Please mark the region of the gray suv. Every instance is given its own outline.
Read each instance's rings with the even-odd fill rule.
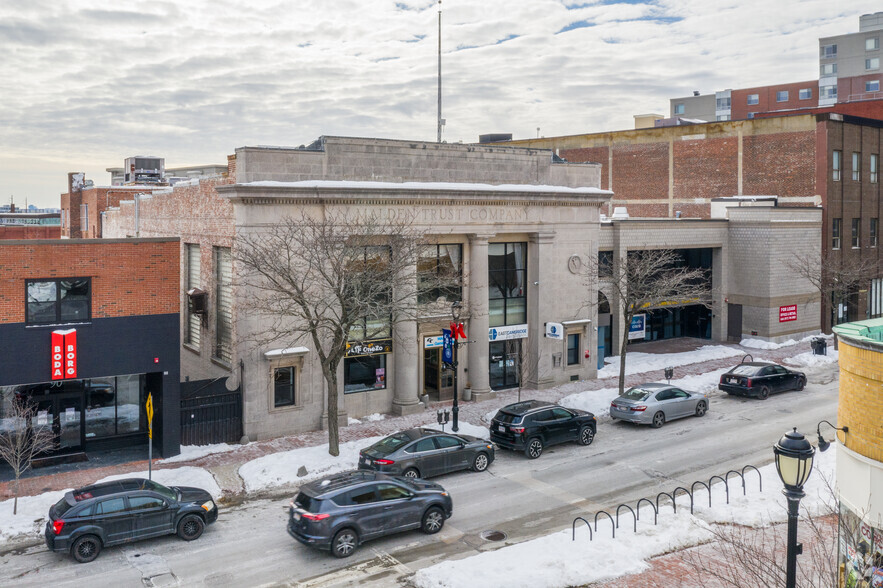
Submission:
[[[452,500],[444,488],[437,484],[419,479],[408,479],[371,471],[355,470],[332,475],[304,485],[290,503],[288,533],[301,543],[322,549],[329,549],[334,556],[341,558],[350,556],[362,542],[402,531],[419,529],[430,535],[441,530],[446,519],[452,517]]]

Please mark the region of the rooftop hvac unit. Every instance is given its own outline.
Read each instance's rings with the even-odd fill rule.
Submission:
[[[125,173],[124,180],[124,184],[159,184],[165,182],[164,177],[165,174],[163,158],[147,156],[136,156],[125,159],[124,169]]]

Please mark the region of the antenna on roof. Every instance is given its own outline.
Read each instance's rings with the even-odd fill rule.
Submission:
[[[438,97],[437,130],[437,142],[441,144],[442,138],[442,127],[444,123],[442,117],[442,88],[441,65],[441,20],[442,16],[441,5],[441,0],[438,0],[439,9],[438,12]]]

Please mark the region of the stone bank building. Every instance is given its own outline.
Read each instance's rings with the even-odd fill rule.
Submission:
[[[619,341],[618,302],[602,280],[587,280],[584,270],[601,251],[625,260],[629,250],[660,248],[682,249],[693,262],[707,268],[711,298],[701,309],[675,300],[649,322],[649,339],[684,336],[721,340],[746,334],[777,341],[818,331],[818,295],[807,282],[783,274],[782,258],[792,246],[820,247],[821,209],[754,206],[735,200],[721,218],[654,220],[619,218],[602,221],[601,211],[614,194],[601,188],[601,165],[559,161],[550,150],[392,140],[323,137],[307,148],[242,147],[230,156],[227,175],[139,197],[136,229],[135,201],[125,201],[104,213],[104,237],[177,235],[181,240],[181,376],[188,380],[228,378],[227,388],[242,388],[244,432],[250,439],[263,439],[325,426],[326,388],[319,363],[308,341],[261,346],[248,342],[267,325],[242,310],[251,293],[241,285],[233,254],[239,235],[260,231],[302,211],[345,210],[359,214],[406,215],[428,238],[418,263],[445,268],[455,277],[426,300],[425,310],[412,320],[396,323],[383,338],[355,342],[339,369],[341,422],[379,412],[409,413],[423,410],[420,396],[442,401],[467,388],[478,399],[511,387],[545,388],[573,380],[594,378],[605,354],[619,353],[612,341]],[[457,373],[441,364],[441,334],[451,321],[450,303],[462,300],[468,344],[460,349]],[[782,321],[781,306],[797,309]],[[739,303],[739,322],[733,320],[735,303]]]

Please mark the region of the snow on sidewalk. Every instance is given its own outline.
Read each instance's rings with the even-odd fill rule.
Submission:
[[[670,366],[677,366],[694,364],[714,360],[745,355],[744,351],[733,347],[718,345],[705,345],[695,350],[686,352],[659,354],[629,351],[626,356],[626,375],[662,370]],[[601,379],[619,376],[621,356],[611,356],[604,359],[606,366],[598,371],[597,379]]]
[[[637,522],[637,533],[633,532],[632,521],[627,518],[613,539],[611,531],[612,523],[605,518],[599,520],[598,530],[591,541],[585,524],[579,521],[574,542],[570,528],[547,536],[454,561],[446,561],[418,571],[411,581],[418,588],[443,588],[476,585],[497,585],[503,577],[509,587],[542,588],[590,584],[644,571],[650,558],[712,540],[709,524],[732,523],[758,527],[787,520],[787,511],[781,485],[773,463],[759,469],[765,487],[760,493],[756,472],[750,471],[746,474],[747,493],[743,497],[738,477],[730,477],[730,503],[726,505],[726,493],[721,482],[712,486],[712,507],[708,508],[708,493],[697,486],[694,496],[694,516],[689,513],[689,496],[679,495],[676,515],[668,505],[661,504],[658,524],[653,526],[649,506],[644,506],[645,518]],[[836,449],[822,454],[817,452],[815,467],[805,487],[806,496],[801,503],[801,509],[817,514],[832,505],[833,500],[826,481],[834,478]]]

